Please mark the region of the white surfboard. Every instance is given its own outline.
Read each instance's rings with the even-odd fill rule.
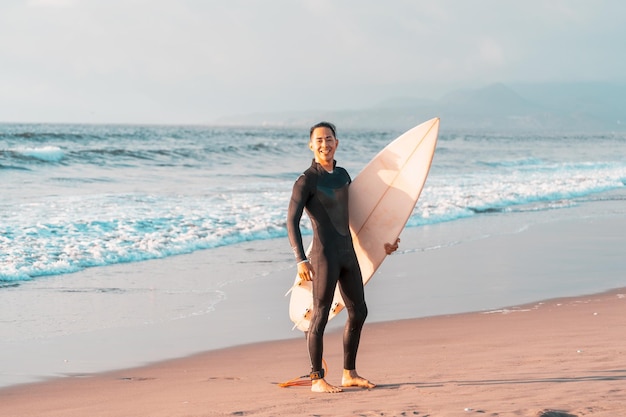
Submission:
[[[349,186],[349,207],[350,227],[356,253],[361,270],[364,285],[370,280],[387,255],[384,248],[384,243],[394,243],[405,226],[414,208],[424,185],[430,168],[436,145],[439,127],[439,118],[435,118],[417,126],[403,134],[388,145],[366,165]],[[312,287],[311,282],[301,282],[297,275],[292,289],[289,310],[290,317],[297,328],[303,331],[308,331],[313,308]],[[330,320],[345,307],[337,287],[329,316]]]

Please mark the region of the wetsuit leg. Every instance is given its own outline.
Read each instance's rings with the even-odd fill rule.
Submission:
[[[344,369],[351,370],[356,369],[356,358],[362,329],[368,313],[367,307],[365,302],[361,271],[357,261],[356,256],[352,257],[346,257],[349,262],[342,268],[339,280],[339,288],[345,303],[348,314],[348,319],[345,326],[343,335],[344,355]]]
[[[320,371],[324,368],[322,367],[323,347],[323,338],[325,329],[339,274],[339,270],[338,263],[323,256],[311,256],[311,261],[316,272],[316,276],[313,280],[313,314],[307,334],[307,341],[311,363],[312,371]]]

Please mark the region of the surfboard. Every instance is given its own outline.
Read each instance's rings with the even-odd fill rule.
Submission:
[[[384,243],[394,243],[400,234],[413,211],[427,178],[435,151],[439,127],[439,118],[434,118],[409,130],[390,143],[375,156],[354,179],[349,188],[349,218],[354,247],[360,266],[364,285],[369,282],[387,255],[384,248]],[[312,282],[300,282],[300,278],[296,276],[295,282],[290,291],[291,295],[289,307],[290,318],[298,329],[308,331],[313,308]],[[337,315],[345,306],[338,288],[336,288],[329,319]]]

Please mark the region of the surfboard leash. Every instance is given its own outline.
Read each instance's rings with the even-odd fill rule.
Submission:
[[[278,383],[278,387],[285,388],[296,386],[311,386],[313,380],[324,378],[328,374],[326,361],[322,357],[323,367],[322,372],[312,372],[308,374],[297,377],[282,383]]]

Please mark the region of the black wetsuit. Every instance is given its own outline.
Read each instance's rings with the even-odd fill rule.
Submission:
[[[310,217],[314,233],[311,252],[308,259],[316,274],[313,280],[313,289],[314,309],[307,337],[309,351],[313,371],[322,371],[323,337],[337,282],[348,312],[348,319],[344,332],[344,369],[354,370],[361,331],[367,315],[367,308],[365,303],[361,272],[354,250],[348,222],[348,190],[351,179],[346,170],[340,167],[335,167],[331,174],[314,160],[312,164],[295,182],[288,211],[287,227],[289,239],[297,261],[303,261],[307,259],[304,249],[299,224],[304,208]]]

